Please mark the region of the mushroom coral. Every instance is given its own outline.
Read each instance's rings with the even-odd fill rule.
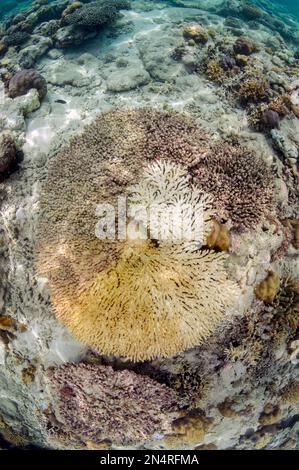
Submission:
[[[79,136],[75,137],[52,161],[42,195],[41,206],[43,210],[38,232],[37,266],[40,274],[48,278],[52,302],[57,317],[77,339],[93,347],[103,354],[112,354],[136,361],[171,356],[200,343],[211,333],[233,303],[238,289],[228,278],[225,268],[226,254],[205,249],[202,244],[212,223],[212,200],[196,184],[192,184],[188,169],[209,150],[207,141],[201,130],[186,117],[170,113],[139,109],[114,111],[102,115]],[[149,237],[145,239],[135,239],[129,236],[124,239],[102,239],[95,236],[96,210],[99,203],[109,203],[116,209],[117,197],[125,194],[135,202],[141,202],[146,205],[151,201],[170,206],[177,203],[200,202],[203,207],[203,240],[178,240]]]

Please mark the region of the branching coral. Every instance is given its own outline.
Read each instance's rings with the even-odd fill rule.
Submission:
[[[278,113],[279,115],[284,116],[289,114],[292,108],[292,104],[290,96],[286,94],[278,96],[269,102],[268,107],[269,109]]]
[[[239,97],[242,103],[248,104],[249,103],[257,103],[266,99],[268,95],[269,91],[269,83],[267,79],[263,77],[249,77],[244,80],[241,84],[239,90]]]
[[[231,221],[235,230],[242,230],[256,227],[267,215],[275,210],[273,199],[273,180],[271,174],[270,168],[259,158],[246,149],[236,145],[232,146],[227,144],[220,146],[216,146],[215,150],[208,156],[202,159],[192,170],[194,176],[194,180],[199,183],[204,190],[212,194],[222,216],[224,218]]]
[[[141,182],[133,187],[129,187],[128,201],[131,209],[131,218],[133,215],[137,220],[142,218],[142,213],[145,209],[149,215],[148,225],[145,227],[149,232],[150,238],[177,241],[190,241],[205,244],[206,238],[211,232],[213,224],[212,219],[215,211],[212,207],[212,198],[199,189],[198,187],[190,183],[190,176],[184,166],[162,161],[158,161],[147,168],[143,173]],[[137,210],[141,204],[141,209]]]
[[[90,441],[97,443],[107,440],[123,444],[147,439],[158,429],[167,431],[170,427],[171,411],[175,406],[177,398],[175,393],[165,386],[145,376],[139,375],[127,370],[115,371],[110,367],[79,364],[66,364],[48,371],[48,383],[53,399],[52,406],[56,421],[56,431],[54,430],[54,437],[57,430],[64,434],[68,434],[82,442]],[[51,433],[51,424],[48,422],[48,428]]]

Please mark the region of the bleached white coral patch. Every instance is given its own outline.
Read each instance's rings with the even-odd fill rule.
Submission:
[[[211,223],[214,212],[212,205],[212,197],[203,192],[199,187],[192,184],[187,170],[180,165],[165,161],[158,161],[145,169],[141,182],[128,190],[130,215],[136,221],[142,222],[143,227],[146,231],[145,235],[150,230],[150,238],[177,241],[190,241],[204,244],[206,237],[211,230]]]

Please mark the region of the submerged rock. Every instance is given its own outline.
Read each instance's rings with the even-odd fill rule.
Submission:
[[[104,0],[100,1],[96,1],[89,3],[85,4],[78,8],[65,14],[62,19],[62,24],[67,25],[77,25],[82,27],[91,29],[95,28],[97,29],[102,26],[113,21],[116,17],[120,9],[128,9],[130,5],[129,1],[125,0]]]
[[[10,80],[8,86],[8,94],[11,98],[15,98],[19,96],[25,95],[30,89],[35,88],[38,92],[40,100],[41,100],[46,96],[47,92],[47,85],[46,81],[36,70],[32,69],[27,69],[16,73]]]
[[[248,56],[257,51],[257,46],[252,41],[247,38],[243,37],[241,37],[235,42],[234,47],[234,52],[237,54],[244,55]]]
[[[262,117],[261,122],[265,127],[272,128],[278,128],[279,126],[280,118],[278,113],[277,112],[270,109],[268,109],[263,113]]]

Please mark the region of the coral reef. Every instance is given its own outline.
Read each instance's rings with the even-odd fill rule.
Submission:
[[[12,98],[24,95],[31,89],[34,88],[38,91],[39,99],[42,100],[46,96],[47,92],[47,85],[46,81],[36,70],[32,69],[27,69],[17,72],[10,80],[8,86],[8,95]]]
[[[221,83],[224,75],[224,71],[222,65],[220,61],[216,59],[212,59],[212,60],[208,62],[206,72],[207,76],[212,80]]]
[[[174,392],[164,385],[160,384],[145,376],[139,375],[127,370],[121,371],[115,371],[110,367],[79,364],[66,364],[48,371],[48,384],[53,398],[52,409],[55,419],[55,424],[47,423],[48,431],[54,438],[56,434],[68,435],[68,439],[81,442],[91,441],[95,443],[110,441],[123,444],[143,440],[150,437],[157,430],[166,432],[170,428],[171,416],[168,411],[176,405],[177,398]]]

